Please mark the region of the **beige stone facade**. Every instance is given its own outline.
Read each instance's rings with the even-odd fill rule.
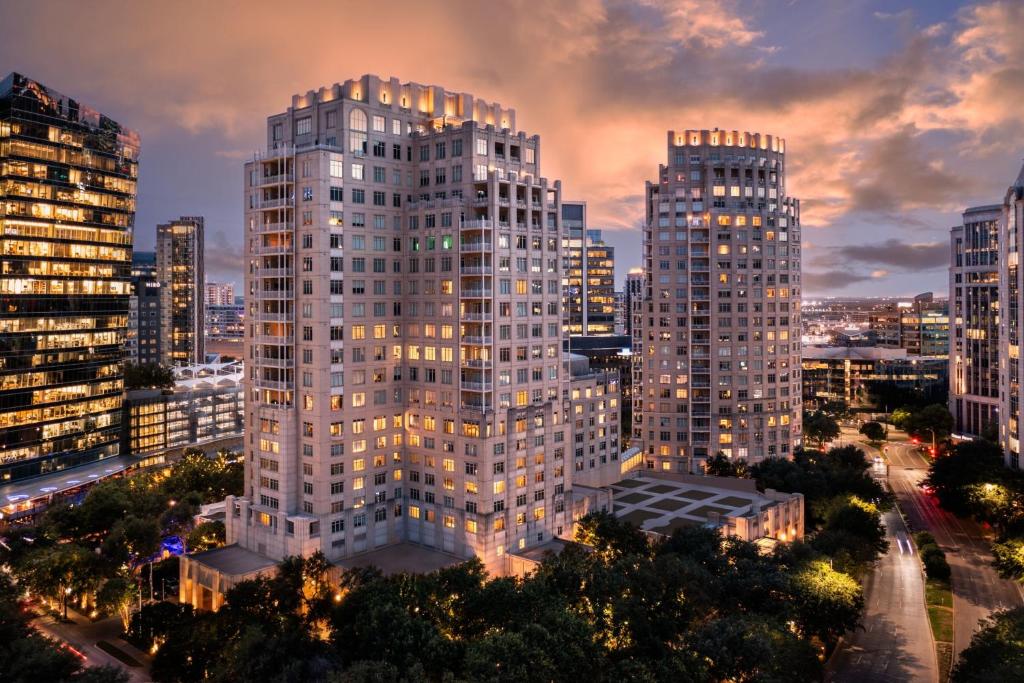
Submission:
[[[572,447],[565,422],[569,381],[562,364],[560,185],[540,175],[540,140],[516,129],[514,111],[442,88],[365,76],[294,97],[290,108],[268,119],[267,152],[246,165],[244,194],[246,234],[246,489],[244,497],[228,500],[226,520],[229,541],[274,559],[321,550],[333,561],[406,540],[463,557],[477,554],[491,567],[501,567],[503,554],[546,542],[567,528],[566,495],[571,483]]]
[[[800,340],[800,237],[799,202],[785,194],[785,140],[770,135],[716,130],[668,131],[668,164],[660,166],[657,180],[647,183],[644,265],[646,287],[633,352],[638,355],[639,377],[634,379],[633,438],[645,450],[649,467],[676,472],[695,471],[703,460],[717,453],[754,462],[770,456],[788,456],[801,441]]]

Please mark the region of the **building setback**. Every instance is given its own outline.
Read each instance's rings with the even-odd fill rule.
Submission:
[[[998,238],[999,290],[999,371],[1000,391],[999,412],[1000,418],[999,439],[1004,452],[1005,464],[1012,469],[1020,469],[1020,429],[1022,394],[1023,389],[1021,381],[1024,364],[1021,353],[1021,344],[1024,337],[1024,319],[1021,314],[1022,297],[1024,297],[1024,284],[1020,262],[1021,246],[1024,241],[1024,166],[1016,179],[1007,191],[1002,208]]]
[[[999,392],[999,283],[998,236],[1002,205],[968,208],[963,215],[963,225],[951,229],[951,257],[949,303],[950,342],[949,347],[949,365],[950,411],[954,418],[954,431],[960,435],[977,437],[997,429]]]
[[[771,135],[715,130],[668,131],[668,164],[660,166],[657,179],[647,183],[644,252],[645,286],[637,353],[642,380],[634,385],[633,444],[642,445],[651,468],[684,472],[695,470],[702,461],[720,451],[728,457],[757,461],[770,456],[788,456],[801,442],[800,335],[800,240],[799,201],[785,195],[785,141]]]
[[[161,363],[167,366],[201,364],[205,361],[204,340],[205,309],[204,304],[204,219],[200,217],[182,217],[177,220],[157,226],[156,258],[157,264],[157,278],[161,287]]]
[[[566,422],[568,379],[562,365],[561,211],[560,182],[550,182],[540,174],[540,139],[517,130],[514,110],[438,87],[365,76],[294,97],[288,110],[267,120],[267,153],[246,164],[244,197],[246,251],[246,483],[244,496],[227,500],[227,540],[273,559],[320,550],[333,560],[408,540],[461,558],[478,554],[489,567],[500,571],[507,553],[538,545],[568,530],[573,520],[566,510],[573,466]]]
[[[129,312],[130,279],[139,136],[84,104],[14,72],[0,81],[0,258],[4,263],[0,276],[0,481],[14,481],[118,455],[123,383],[122,371]]]

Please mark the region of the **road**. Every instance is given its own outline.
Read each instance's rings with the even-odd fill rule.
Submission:
[[[973,521],[959,518],[941,509],[934,497],[923,492],[919,485],[927,473],[929,459],[917,451],[915,446],[906,442],[891,442],[884,447],[889,467],[889,483],[907,520],[913,529],[930,531],[945,552],[952,571],[954,626],[954,658],[968,645],[981,620],[995,611],[1024,604],[1021,593],[1016,583],[1000,578],[991,565],[992,558],[985,529]]]
[[[897,511],[891,510],[883,516],[890,548],[865,583],[866,608],[864,618],[864,628],[846,636],[841,647],[830,660],[828,680],[836,682],[875,683],[902,681],[938,681],[938,672],[934,646],[930,633],[924,599],[924,582],[919,562],[902,519]]]
[[[49,637],[66,643],[85,656],[86,664],[92,666],[108,665],[121,668],[129,674],[130,680],[134,683],[146,683],[151,680],[146,667],[147,658],[119,638],[120,624],[116,617],[93,622],[77,617],[74,623],[63,623],[48,615],[32,619],[32,625],[38,630]],[[143,667],[129,667],[115,657],[102,650],[95,644],[100,641],[107,641],[134,657],[142,663]]]

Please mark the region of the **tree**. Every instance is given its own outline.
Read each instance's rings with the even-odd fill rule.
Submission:
[[[861,574],[889,548],[878,507],[855,496],[846,495],[836,497],[822,504],[821,516],[824,523],[811,542],[812,546],[821,552],[834,558],[839,567],[854,574]]]
[[[961,654],[951,674],[952,683],[993,683],[1005,681],[1024,680],[1024,647],[1020,647],[1024,639],[1024,607],[998,613],[983,622],[983,627],[973,635],[970,645]]]
[[[18,602],[18,590],[7,574],[0,572],[0,680],[13,683],[34,683],[38,681],[52,681],[60,683],[127,683],[128,677],[123,670],[110,667],[82,667],[78,657],[54,641],[41,635],[30,623],[30,614],[22,610]]]
[[[212,521],[208,522],[204,522],[195,527],[188,535],[186,546],[189,552],[200,552],[223,546],[226,541],[226,531],[224,523],[220,521]]]
[[[951,432],[953,425],[953,418],[946,405],[932,404],[911,413],[910,418],[904,422],[904,429],[909,433],[922,439],[933,439],[937,442],[947,438]]]
[[[870,421],[864,423],[860,428],[859,433],[867,437],[869,441],[877,443],[883,441],[886,435],[885,428],[879,423],[874,421]]]
[[[992,550],[994,558],[993,565],[1002,577],[1024,582],[1024,539],[1018,538],[1009,538],[1002,541],[997,542],[992,545]]]
[[[97,594],[97,604],[100,609],[108,613],[115,614],[120,617],[123,631],[128,631],[133,612],[133,608],[137,601],[139,593],[138,585],[134,578],[127,572],[122,571],[110,579],[106,580]]]
[[[925,483],[933,489],[942,507],[949,511],[959,515],[969,515],[979,511],[971,491],[973,485],[1000,481],[1004,474],[1001,449],[994,444],[980,440],[958,443],[951,452],[932,461]]]
[[[811,442],[816,443],[820,448],[824,447],[825,443],[834,439],[840,435],[841,431],[837,421],[827,414],[821,411],[816,411],[808,415],[805,415],[803,421],[803,433]]]
[[[66,543],[43,548],[32,554],[25,562],[18,579],[35,592],[57,602],[63,615],[66,620],[68,601],[73,594],[92,587],[100,577],[97,557],[81,546],[74,543]]]
[[[125,365],[124,375],[125,389],[130,390],[149,388],[170,388],[174,386],[175,378],[172,370],[156,363],[138,364],[130,364]]]
[[[829,648],[834,646],[841,635],[859,626],[865,603],[862,589],[859,583],[849,575],[835,570],[822,560],[816,560],[809,563],[793,577],[797,597],[798,625],[805,634],[819,638]]]
[[[706,474],[712,476],[735,477],[749,477],[749,469],[747,461],[743,458],[735,459],[731,459],[720,452],[705,462],[705,470]]]
[[[908,421],[912,415],[910,409],[903,407],[892,410],[889,420],[894,427],[901,430],[905,430]]]

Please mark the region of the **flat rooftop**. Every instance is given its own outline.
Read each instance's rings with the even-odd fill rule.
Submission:
[[[238,576],[249,574],[276,566],[277,562],[267,557],[233,544],[231,545],[191,555],[189,559],[215,570],[225,575]]]
[[[752,513],[752,505],[769,506],[777,502],[757,490],[755,482],[749,479],[644,472],[641,476],[622,480],[612,485],[614,515],[646,531],[669,535],[677,529],[693,526],[709,525],[708,513],[717,513],[722,517],[742,517]]]
[[[0,486],[0,507],[64,491],[108,477],[135,466],[140,461],[130,456],[122,455],[107,458],[76,467],[57,471]]]
[[[386,575],[405,573],[428,573],[464,562],[468,559],[435,549],[410,543],[398,543],[366,552],[356,556],[337,561],[335,564],[343,569],[375,566]]]

